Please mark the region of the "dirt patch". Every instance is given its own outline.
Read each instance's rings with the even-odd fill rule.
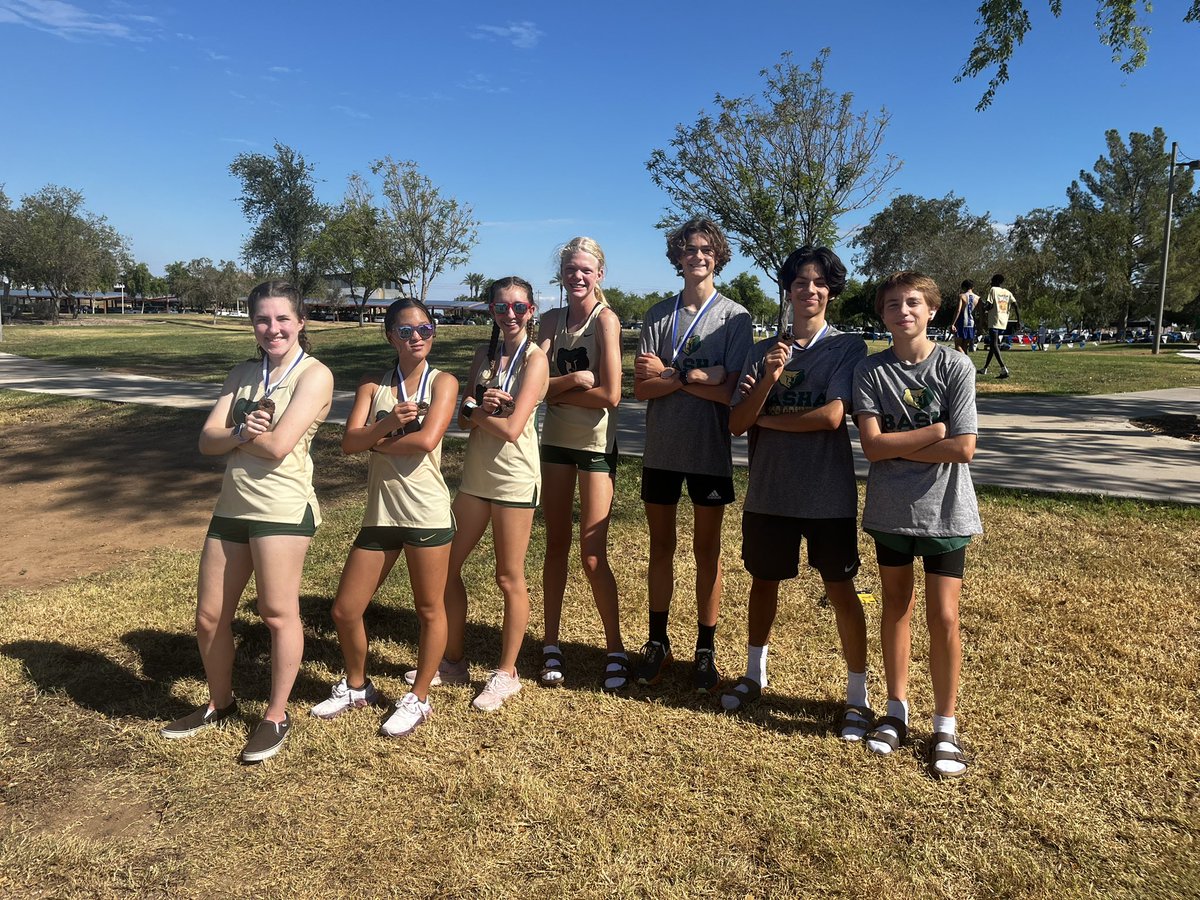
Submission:
[[[0,591],[16,588],[33,589],[104,571],[155,548],[199,549],[220,488],[224,459],[200,455],[196,440],[207,413],[51,398],[41,395],[15,394],[16,400],[0,409],[0,522],[4,523],[0,543]],[[317,435],[317,473],[327,473],[317,486],[323,503],[365,485],[364,463],[358,458],[343,458],[337,448],[341,429],[326,425]]]
[[[1200,442],[1200,416],[1189,414],[1168,414],[1164,416],[1140,418],[1131,420],[1131,424],[1159,435],[1196,442]]]

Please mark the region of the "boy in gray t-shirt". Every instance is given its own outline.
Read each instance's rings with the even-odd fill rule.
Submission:
[[[859,363],[855,373],[854,415],[864,453],[870,462],[863,528],[874,538],[883,594],[881,633],[888,691],[887,713],[866,736],[868,750],[886,756],[908,740],[907,678],[911,651],[910,617],[914,600],[914,557],[923,557],[935,713],[927,763],[934,777],[956,777],[966,772],[966,759],[957,735],[955,711],[961,661],[961,645],[958,620],[966,546],[982,529],[968,465],[975,453],[977,426],[973,367],[967,357],[935,344],[925,332],[941,303],[940,291],[933,280],[913,271],[891,275],[877,290],[876,311],[894,338],[894,346]]]
[[[721,532],[724,508],[734,500],[728,403],[752,341],[750,316],[743,307],[716,292],[713,279],[732,256],[721,230],[708,219],[695,218],[674,230],[667,236],[667,256],[685,282],[678,296],[655,305],[646,314],[635,364],[635,397],[647,401],[642,493],[649,529],[649,638],[643,647],[636,677],[642,685],[658,684],[673,659],[667,625],[674,584],[677,509],[685,480],[693,505],[698,631],[692,677],[694,689],[708,693],[721,683],[715,661],[715,634],[721,590]]]
[[[859,741],[874,722],[867,695],[867,646],[865,616],[852,581],[858,569],[857,490],[846,417],[852,394],[854,366],[867,355],[863,338],[839,332],[824,319],[829,301],[844,289],[847,269],[828,248],[801,247],[789,256],[779,274],[793,311],[794,333],[759,342],[748,359],[729,420],[732,433],[750,432],[750,481],[744,506],[742,559],[752,578],[749,606],[747,674],[721,696],[722,708],[735,712],[755,700],[767,684],[766,655],[778,602],[779,582],[797,576],[802,539],[808,544],[808,564],[819,571],[835,617],[848,670],[846,704],[838,731],[844,741]]]

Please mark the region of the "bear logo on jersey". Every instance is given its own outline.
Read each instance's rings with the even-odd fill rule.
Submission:
[[[581,347],[572,349],[560,348],[557,353],[556,364],[560,375],[565,375],[573,372],[591,369],[586,347]]]

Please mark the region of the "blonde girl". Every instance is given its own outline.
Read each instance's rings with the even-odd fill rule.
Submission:
[[[620,320],[605,302],[600,286],[605,272],[604,252],[592,238],[575,237],[559,251],[560,277],[569,305],[544,315],[537,339],[549,359],[551,374],[542,436],[543,504],[547,535],[543,580],[545,619],[542,683],[547,686],[562,685],[565,673],[559,642],[561,612],[567,577],[575,490],[578,483],[580,503],[580,556],[605,632],[608,653],[602,683],[606,692],[627,688],[631,670],[621,637],[616,582],[607,559],[607,536],[617,468],[616,409],[621,397]]]

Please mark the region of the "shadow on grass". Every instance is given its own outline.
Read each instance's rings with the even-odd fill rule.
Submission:
[[[662,682],[654,686],[641,686],[636,683],[636,676],[632,677],[629,688],[616,692],[615,696],[634,702],[646,702],[710,715],[729,715],[746,723],[768,728],[783,735],[799,734],[820,736],[836,734],[843,706],[839,701],[782,695],[769,688],[759,700],[742,712],[730,715],[720,707],[720,691],[732,685],[732,679],[726,679],[718,691],[711,694],[700,694],[691,687],[691,659],[679,658],[667,671]],[[562,641],[560,646],[564,659],[565,680],[560,687],[548,688],[540,686],[538,675],[542,664],[541,648],[537,641],[526,640],[518,660],[518,670],[541,689],[593,693],[602,693],[607,652],[599,647]],[[630,652],[632,669],[636,672],[638,654]]]

